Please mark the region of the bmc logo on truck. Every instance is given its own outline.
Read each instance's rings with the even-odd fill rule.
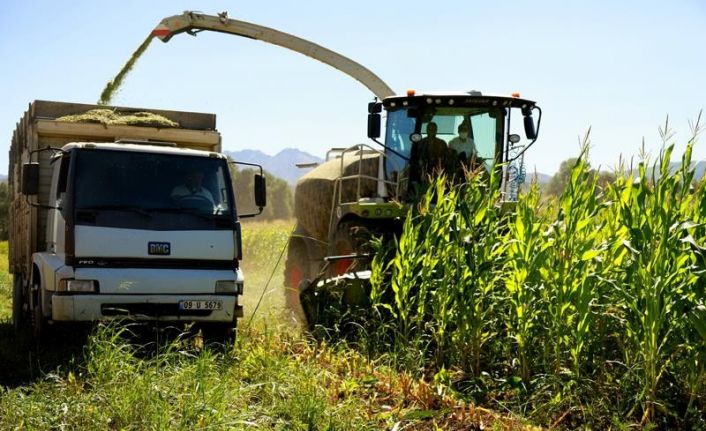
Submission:
[[[171,249],[170,243],[166,242],[148,242],[148,255],[170,255]]]

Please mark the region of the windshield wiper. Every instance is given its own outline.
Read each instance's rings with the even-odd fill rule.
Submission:
[[[77,207],[76,210],[97,211],[103,210],[126,211],[133,212],[151,218],[152,216],[146,209],[134,206],[116,205],[96,205],[98,206],[81,207]]]

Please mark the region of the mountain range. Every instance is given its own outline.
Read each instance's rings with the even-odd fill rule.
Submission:
[[[322,158],[314,156],[306,152],[292,148],[286,148],[275,155],[271,156],[259,150],[226,151],[224,153],[236,161],[262,165],[265,170],[278,177],[283,179],[293,186],[299,178],[310,170],[305,168],[298,168],[296,164],[321,163],[324,161]]]
[[[536,179],[537,183],[540,184],[545,184],[550,182],[551,181],[552,175],[550,175],[538,172],[529,172],[529,170],[526,174],[526,183],[530,183]]]

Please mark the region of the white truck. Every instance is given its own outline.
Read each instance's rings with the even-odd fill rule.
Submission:
[[[243,275],[238,264],[242,256],[240,218],[255,214],[237,214],[228,160],[220,151],[221,138],[215,127],[215,115],[172,111],[149,110],[176,123],[178,127],[121,125],[58,121],[60,117],[106,107],[35,100],[21,119],[12,138],[9,163],[10,213],[9,267],[13,277],[13,321],[16,328],[31,327],[38,338],[47,323],[64,322],[85,322],[125,317],[141,320],[197,322],[204,332],[231,333],[243,312],[238,300],[243,291]],[[264,176],[256,173],[254,197],[261,212],[266,202]],[[129,113],[143,110],[111,106],[114,112]]]

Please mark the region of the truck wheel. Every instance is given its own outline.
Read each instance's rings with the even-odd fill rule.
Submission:
[[[219,344],[229,348],[235,340],[236,336],[236,324],[232,322],[227,323],[204,323],[201,328],[202,336],[204,344]]]
[[[305,324],[306,320],[300,300],[300,287],[303,281],[310,279],[309,262],[308,256],[305,247],[296,245],[290,242],[285,270],[285,306],[294,316],[298,321]]]
[[[33,290],[32,294],[36,296],[36,300],[33,302],[31,312],[32,334],[34,339],[39,342],[42,338],[45,332],[46,320],[43,314],[41,301],[42,301],[41,285],[38,280],[33,280]]]
[[[15,331],[20,331],[25,325],[27,321],[27,315],[25,306],[26,300],[24,293],[24,288],[21,276],[15,275],[13,278],[13,295],[12,299],[13,303],[12,314],[13,326]]]

